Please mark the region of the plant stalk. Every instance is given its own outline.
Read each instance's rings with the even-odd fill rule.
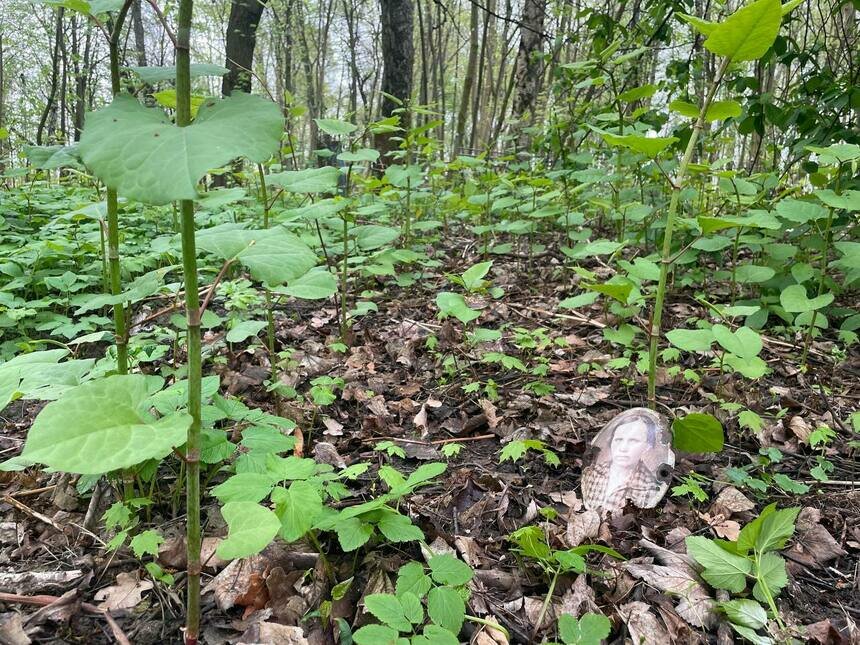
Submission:
[[[658,342],[661,332],[662,317],[669,267],[671,263],[672,237],[681,193],[698,138],[704,127],[706,113],[715,95],[718,86],[730,62],[727,57],[710,87],[692,131],[676,177],[672,185],[672,193],[665,227],[659,280],[655,300],[650,330],[648,386],[648,402],[651,409],[656,408],[656,369]]]
[[[197,268],[194,213],[193,201],[183,199],[179,204],[184,277],[186,290],[188,411],[192,419],[188,429],[185,456],[186,471],[187,595],[185,645],[197,645],[200,619],[201,534],[200,511],[201,391],[202,372],[201,339],[201,320]],[[176,45],[176,127],[187,127],[191,121],[190,96],[190,33],[193,8],[193,0],[180,0],[177,22]]]

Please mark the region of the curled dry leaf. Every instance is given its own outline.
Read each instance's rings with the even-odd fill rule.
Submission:
[[[570,491],[550,493],[550,499],[555,502],[563,504],[569,508],[571,512],[578,512],[582,507],[582,503],[574,490],[570,490]]]
[[[498,425],[499,421],[496,407],[492,402],[486,399],[481,399],[479,403],[487,419],[487,424],[490,429],[495,429]]]
[[[475,636],[473,641],[475,645],[508,645],[509,642],[503,633],[487,625],[482,625]],[[498,619],[491,614],[486,616],[486,620],[500,624]]]
[[[806,507],[800,513],[797,520],[797,539],[792,551],[801,555],[803,560],[808,561],[811,566],[821,566],[830,561],[848,554],[820,522],[821,514],[819,510],[811,507]]]
[[[98,590],[94,597],[101,608],[110,611],[135,608],[141,601],[143,592],[153,589],[154,583],[149,580],[140,580],[137,572],[131,573],[124,572],[117,575],[115,585]]]
[[[21,614],[14,612],[10,612],[0,616],[0,642],[4,645],[29,645],[32,641],[24,630]]]
[[[696,627],[711,626],[716,620],[714,602],[696,578],[685,568],[641,563],[631,561],[624,564],[625,570],[655,588],[674,597],[680,599],[676,608],[677,613],[685,620]]]
[[[598,613],[602,614],[595,601],[595,597],[593,589],[588,584],[585,575],[579,575],[571,586],[562,597],[557,610],[557,615],[567,614],[577,618],[586,613]]]
[[[632,642],[641,645],[664,645],[670,641],[668,633],[665,628],[644,602],[634,601],[618,607],[618,613],[627,627]]]
[[[569,520],[566,531],[566,538],[568,546],[572,548],[592,540],[598,536],[601,522],[599,513],[596,510],[586,509],[578,513],[572,513]]]
[[[793,416],[789,422],[789,428],[796,437],[803,443],[808,443],[808,439],[812,432],[812,428],[808,424],[805,419],[799,416]]]
[[[726,518],[730,517],[735,513],[739,513],[754,510],[755,504],[736,488],[732,486],[727,486],[721,490],[711,506],[710,511],[711,515],[722,515]]]

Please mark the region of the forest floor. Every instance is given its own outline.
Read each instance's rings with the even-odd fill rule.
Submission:
[[[684,536],[732,537],[767,504],[802,507],[795,536],[786,552],[790,582],[776,601],[785,625],[815,644],[860,642],[860,487],[849,419],[860,403],[860,354],[856,347],[835,365],[826,336],[813,344],[807,373],[794,368],[801,346],[766,336],[763,357],[773,372],[753,382],[700,364],[701,383],[660,372],[658,391],[660,412],[708,411],[725,422],[726,449],[714,455],[677,455],[673,487],[690,471],[702,475],[707,501],[669,494],[653,509],[628,508],[621,516],[601,520],[582,506],[579,483],[590,440],[614,414],[645,403],[645,381],[632,370],[604,367],[625,348],[607,343],[601,329],[611,323],[597,307],[558,314],[558,301],[572,294],[570,283],[552,252],[535,259],[496,255],[491,277],[506,297],[484,301],[480,326],[545,330],[545,348],[516,348],[509,330],[494,349],[526,360],[542,355],[549,370],[542,380],[555,390],[541,396],[526,386],[533,376],[482,361],[456,321],[436,319],[435,293],[446,284],[442,273],[403,289],[386,279],[371,286],[384,292],[377,311],[357,320],[347,355],[331,351],[338,334],[335,306],[303,302],[276,311],[278,342],[297,350],[280,380],[302,392],[312,378],[323,375],[344,379],[336,401],[327,407],[287,400],[281,414],[298,421],[306,455],[337,465],[368,461],[408,472],[427,460],[446,461],[439,449],[454,440],[463,447],[439,482],[420,490],[400,506],[424,532],[431,550],[455,552],[476,570],[467,613],[496,619],[511,632],[511,642],[552,641],[557,614],[600,611],[613,621],[612,642],[678,643],[733,642],[727,623],[698,616],[673,589],[672,575],[684,577]],[[146,514],[167,538],[159,560],[177,579],[172,588],[152,581],[127,549],[105,551],[109,532],[82,529],[90,498],[77,495],[73,479],[31,470],[0,475],[0,584],[5,591],[37,597],[26,604],[6,593],[0,599],[0,643],[88,643],[117,641],[121,632],[133,643],[180,642],[183,619],[183,516],[171,517],[170,503],[155,504]],[[309,643],[335,643],[333,627],[310,615],[331,593],[313,546],[302,543],[273,545],[237,566],[210,557],[204,570],[203,643],[265,642],[270,624],[300,625]],[[422,557],[417,543],[385,544],[344,556],[333,540],[325,545],[339,581],[355,572],[355,581],[331,612],[357,627],[370,619],[360,607],[360,594],[391,589],[391,575],[405,562]],[[619,551],[626,561],[591,553],[588,574],[561,577],[540,631],[535,626],[549,583],[539,568],[513,554],[507,535],[529,523],[543,526],[554,549],[595,542]],[[273,410],[273,400],[263,385],[270,363],[260,346],[224,352],[225,362],[205,367],[220,373],[222,390],[241,397],[247,406]],[[18,400],[4,411],[3,457],[14,456],[41,404]],[[803,442],[823,422],[837,433],[824,450],[834,468],[825,484],[808,476],[819,454]],[[560,456],[560,467],[549,466],[538,453],[500,464],[500,449],[513,439],[538,439]],[[447,238],[448,249],[427,249],[449,271],[461,271],[475,262],[473,241]],[[679,288],[670,297],[663,328],[671,329],[692,314],[707,315]],[[759,433],[743,430],[719,402],[734,402],[758,413],[766,422]],[[213,499],[204,500],[206,555],[226,530]],[[766,492],[728,480],[725,470],[754,463],[750,475],[765,482]],[[474,643],[505,643],[500,634],[466,621]],[[780,472],[809,487],[808,493],[788,492],[772,482]],[[372,497],[373,467],[357,481],[359,499]],[[405,459],[372,449],[386,439],[403,449]],[[141,318],[165,304],[154,300],[134,315]],[[270,642],[300,642],[282,633]],[[479,392],[463,392],[468,383],[481,383]],[[113,626],[100,611],[110,607]],[[107,493],[99,512],[111,503]]]

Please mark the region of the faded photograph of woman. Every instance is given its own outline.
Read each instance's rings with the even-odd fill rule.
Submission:
[[[628,501],[639,508],[653,508],[669,488],[666,474],[674,462],[674,455],[669,446],[665,423],[660,415],[643,408],[635,408],[624,412],[612,419],[594,439],[592,444],[600,449],[594,464],[585,469],[582,480],[582,494],[584,503],[587,508],[615,513],[622,510]]]

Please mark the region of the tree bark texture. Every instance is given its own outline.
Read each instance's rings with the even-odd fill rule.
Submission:
[[[222,78],[222,95],[227,96],[235,89],[246,92],[251,92],[251,76],[250,71],[253,66],[253,57],[256,44],[256,30],[266,4],[266,0],[233,0],[229,17],[226,38],[226,59],[225,66],[231,71]]]
[[[381,48],[383,59],[383,73],[381,85],[381,91],[394,97],[402,102],[408,102],[411,96],[413,80],[414,49],[413,36],[414,11],[413,0],[380,0],[381,18]],[[392,115],[400,105],[389,97],[383,96],[381,100],[380,117],[384,119]],[[377,147],[382,155],[391,152],[395,147],[387,134],[377,137]],[[408,112],[400,112],[400,125],[404,130],[409,129]]]
[[[525,0],[520,27],[521,36],[516,65],[516,89],[512,109],[514,118],[522,120],[525,115],[533,111],[538,93],[543,66],[540,56],[543,46],[542,42],[546,7],[546,0]]]

